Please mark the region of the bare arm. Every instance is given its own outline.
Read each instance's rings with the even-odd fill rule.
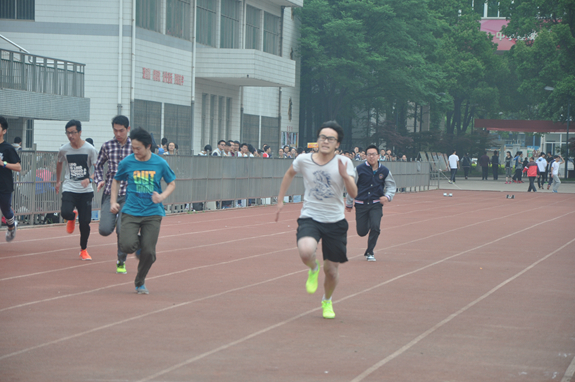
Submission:
[[[63,164],[62,162],[58,162],[57,164],[56,179],[56,184],[55,189],[57,194],[58,194],[60,190],[61,180],[62,168]]]
[[[283,201],[286,193],[292,181],[296,174],[296,171],[294,170],[292,165],[286,172],[283,178],[280,188],[277,205],[276,222],[279,220],[279,215],[283,206]]]
[[[162,202],[164,200],[175,190],[176,186],[175,180],[168,184],[165,190],[160,194],[154,191],[152,195],[152,201],[157,204],[158,203]]]
[[[120,210],[120,206],[117,202],[117,199],[120,182],[118,180],[114,179],[112,182],[110,200],[110,212],[116,214]]]
[[[353,176],[348,175],[347,170],[346,164],[340,159],[338,157],[338,166],[340,175],[343,179],[348,195],[352,198],[356,198],[358,191],[357,186],[355,182],[355,177]]]

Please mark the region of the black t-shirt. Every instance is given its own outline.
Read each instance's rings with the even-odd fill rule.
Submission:
[[[16,163],[20,163],[20,158],[15,149],[12,145],[6,142],[2,142],[0,145],[0,194],[11,194],[13,191],[13,178],[12,171],[7,168],[4,168],[3,162],[5,161],[12,164]]]

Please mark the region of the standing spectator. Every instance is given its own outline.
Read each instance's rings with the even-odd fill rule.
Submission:
[[[297,237],[297,247],[302,262],[309,268],[306,289],[309,294],[313,294],[317,290],[320,264],[316,259],[316,252],[319,240],[322,240],[325,279],[324,284],[324,295],[322,299],[323,317],[327,319],[335,318],[332,301],[332,295],[337,285],[339,278],[338,266],[342,263],[347,262],[347,238],[348,224],[344,215],[345,204],[342,196],[345,189],[352,199],[357,196],[357,188],[354,177],[355,171],[352,162],[344,157],[335,155],[335,149],[340,146],[343,136],[343,130],[336,121],[324,122],[317,133],[318,143],[318,152],[299,156],[286,172],[282,181],[278,197],[276,221],[278,220],[283,204],[284,197],[294,177],[299,171],[303,176],[305,191],[304,201],[298,222]]]
[[[228,157],[229,157],[233,156],[231,143],[229,142],[225,142],[224,149],[224,151],[223,156]]]
[[[551,174],[553,178],[553,190],[552,188],[553,193],[557,193],[561,182],[559,178],[559,168],[561,164],[566,163],[560,155],[555,155],[554,158],[554,162],[552,163],[551,170]]]
[[[6,142],[4,138],[7,133],[8,123],[4,117],[0,115],[0,209],[8,227],[5,238],[7,242],[11,242],[16,237],[17,223],[11,204],[12,198],[12,194],[14,190],[13,177],[13,171],[20,172],[21,168],[20,158],[14,146]]]
[[[468,179],[468,177],[471,167],[472,164],[471,159],[469,156],[469,153],[466,153],[462,158],[461,162],[461,166],[462,166],[464,171],[464,175],[465,179]]]
[[[537,191],[534,184],[538,171],[538,167],[536,163],[535,162],[533,157],[530,157],[530,160],[526,166],[523,171],[526,172],[527,175],[529,179],[529,183],[528,192],[532,191],[535,192]]]
[[[298,154],[297,151],[297,149],[296,148],[293,148],[290,150],[290,154],[291,158],[296,158]]]
[[[17,151],[22,151],[22,141],[21,137],[17,136],[16,138],[15,136],[13,146]]]
[[[538,168],[539,175],[538,178],[538,189],[542,189],[547,179],[547,161],[545,158],[545,153],[541,152],[543,153],[540,153],[539,157],[536,161]]]
[[[263,148],[263,152],[262,157],[265,158],[271,158],[271,147],[267,145],[264,145]]]
[[[92,211],[92,200],[94,195],[89,170],[97,161],[98,153],[94,147],[81,138],[82,127],[80,121],[71,120],[66,124],[65,129],[69,142],[61,147],[58,154],[56,191],[57,195],[60,190],[60,181],[63,167],[65,162],[65,178],[62,188],[61,216],[68,221],[66,229],[69,234],[74,233],[76,216],[78,216],[80,231],[80,245],[81,249],[80,256],[81,260],[92,260],[87,250],[87,245],[90,232],[90,226]]]
[[[119,163],[132,152],[131,141],[129,137],[130,128],[129,119],[121,114],[112,119],[112,126],[114,135],[114,139],[106,142],[101,147],[95,167],[94,178],[98,191],[104,188],[101,201],[101,206],[99,226],[99,233],[103,236],[109,236],[115,229],[117,238],[117,265],[116,272],[119,274],[127,274],[126,267],[127,254],[120,250],[121,213],[113,214],[110,211],[110,205],[112,185],[113,179],[116,173]],[[123,181],[120,185],[117,200],[120,213],[125,203],[125,199],[127,183]],[[108,163],[106,174],[104,175],[104,165]]]
[[[498,180],[499,162],[499,155],[497,150],[495,150],[493,155],[491,159],[492,170],[493,178],[494,180]]]
[[[376,261],[374,255],[374,251],[380,232],[380,225],[383,214],[383,209],[384,203],[391,202],[396,190],[396,184],[390,171],[378,161],[379,157],[376,145],[370,145],[367,149],[367,161],[363,164],[358,165],[355,169],[355,179],[358,190],[355,200],[349,194],[346,199],[346,209],[349,213],[355,205],[356,213],[356,226],[357,232],[360,237],[365,237],[369,232],[367,247],[364,255],[368,261]]]
[[[285,153],[283,149],[281,147],[278,151],[278,158],[282,159],[285,158]]]
[[[225,151],[225,147],[226,143],[225,140],[220,140],[218,143],[218,147],[213,151],[211,155],[214,156],[223,156]]]
[[[523,183],[522,179],[523,161],[523,155],[521,151],[518,151],[516,155],[513,160],[514,162],[515,174],[514,172],[513,181],[515,183]]]
[[[548,151],[546,159],[548,163],[547,166],[546,171],[548,175],[548,183],[547,188],[549,191],[549,189],[553,182],[553,178],[551,170],[552,165],[554,162],[554,158],[550,151],[549,153]]]
[[[285,145],[283,149],[284,151],[284,157],[287,158],[291,158],[290,152],[290,148],[289,145]]]
[[[506,180],[505,184],[510,184],[512,179],[512,166],[513,158],[511,155],[510,151],[507,151],[506,156],[504,160],[505,166]]]
[[[385,158],[385,149],[382,149],[380,150],[379,161],[383,161],[387,160]]]
[[[407,162],[407,158],[405,154],[403,156],[402,154],[400,161],[405,162]]]
[[[251,144],[247,144],[248,156],[251,157],[255,157],[256,155],[256,151],[255,147]]]
[[[177,155],[177,150],[176,145],[174,142],[170,142],[168,145],[168,149],[165,153],[164,151],[164,155]]]
[[[163,155],[167,150],[168,139],[165,136],[161,141],[161,147],[158,148],[158,155]]]
[[[198,156],[210,156],[212,151],[212,148],[210,144],[204,146],[204,150],[199,153]]]
[[[112,186],[110,212],[114,214],[119,213],[120,207],[117,201],[117,197],[121,181],[128,181],[126,202],[122,210],[120,244],[122,252],[131,253],[141,248],[138,270],[135,280],[135,286],[137,294],[149,294],[148,290],[145,285],[145,279],[152,265],[156,259],[156,248],[162,217],[166,215],[162,202],[175,190],[175,175],[165,159],[151,152],[152,141],[151,136],[148,132],[142,129],[135,129],[130,135],[133,152],[119,164]],[[161,184],[162,178],[167,184],[166,189],[162,192]]]
[[[490,161],[490,160],[487,154],[487,151],[484,151],[484,154],[480,157],[478,162],[482,169],[482,180],[488,180],[488,172]]]
[[[451,174],[450,179],[448,182],[451,184],[451,183],[455,183],[455,178],[457,171],[460,167],[459,158],[456,154],[456,150],[454,150],[452,154],[452,155],[449,156],[448,160]]]

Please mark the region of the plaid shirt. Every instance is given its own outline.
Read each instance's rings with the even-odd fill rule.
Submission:
[[[105,163],[108,162],[108,167],[105,180],[106,182],[104,192],[106,194],[110,194],[113,179],[117,171],[119,162],[132,153],[131,144],[131,140],[128,136],[125,146],[121,146],[119,142],[115,139],[110,140],[102,145],[95,167],[94,177],[96,184],[104,180],[103,173]],[[121,181],[119,195],[121,196],[126,194],[127,182],[125,181]]]

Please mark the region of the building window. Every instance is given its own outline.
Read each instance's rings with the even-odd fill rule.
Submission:
[[[265,117],[262,116],[261,121],[261,133],[262,143],[269,145],[272,149],[273,154],[278,152],[280,141],[280,137],[279,118]]]
[[[181,155],[191,155],[191,127],[192,123],[191,118],[192,111],[190,106],[178,105],[164,103],[164,136],[171,142],[173,142],[178,145],[178,153]]]
[[[220,48],[239,48],[239,40],[238,36],[239,32],[239,7],[240,3],[236,0],[221,0],[221,13]]]
[[[136,7],[136,24],[138,27],[158,32],[161,32],[160,14],[161,14],[161,0],[137,0]]]
[[[246,36],[245,49],[253,49],[260,50],[260,10],[248,5],[246,8]]]
[[[208,122],[209,104],[209,94],[202,94],[202,105],[201,128],[201,140],[202,150],[205,145],[210,143],[209,141],[210,135]]]
[[[231,126],[232,106],[232,98],[227,98],[226,101],[226,139],[231,139]]]
[[[0,19],[32,20],[35,20],[35,0],[2,0],[0,3]]]
[[[250,143],[255,147],[259,147],[259,116],[257,115],[243,114],[243,123],[241,135],[241,143]]]
[[[280,25],[280,18],[270,14],[264,11],[264,29],[263,48],[264,52],[270,53],[275,55],[279,55]]]
[[[488,2],[487,13],[487,17],[499,17],[499,1],[497,0],[489,0]]]
[[[28,150],[33,148],[34,140],[34,120],[30,119],[26,121],[25,142],[25,146]]]
[[[210,99],[210,122],[209,126],[210,128],[208,139],[208,143],[211,144],[213,149],[215,149],[217,145],[216,146],[217,141],[216,143],[215,131],[214,131],[216,124],[217,96],[211,94]]]
[[[166,34],[172,36],[188,40],[190,40],[190,0],[167,0],[166,5]]]
[[[161,137],[161,124],[162,104],[159,102],[140,100],[136,99],[134,102],[134,115],[132,123],[132,126],[140,127],[153,134],[157,144],[161,143],[160,135]]]
[[[218,135],[217,140],[225,139],[225,127],[224,123],[225,119],[225,112],[224,114],[225,108],[224,97],[220,96],[219,98],[218,107]]]
[[[212,0],[197,0],[197,25],[196,30],[198,43],[210,46],[216,47],[216,1]]]

